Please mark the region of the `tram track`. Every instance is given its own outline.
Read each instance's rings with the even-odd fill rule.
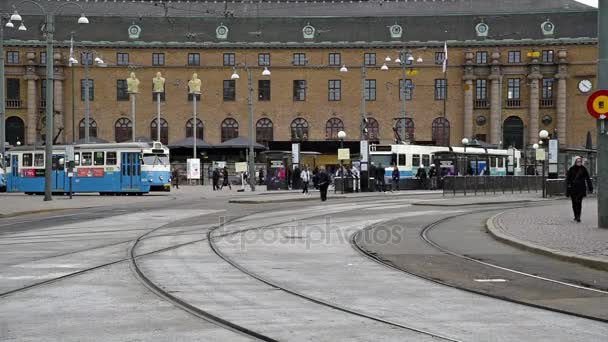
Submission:
[[[422,279],[445,286],[488,297],[536,308],[573,316],[601,322],[608,323],[608,319],[583,314],[540,304],[533,303],[505,296],[489,293],[458,285],[433,277],[428,276],[418,272],[414,272],[398,266],[363,248],[358,242],[360,234],[379,225],[379,223],[365,228],[354,234],[351,239],[351,244],[355,250],[365,257],[391,269]],[[432,222],[423,226],[419,233],[420,239],[429,246],[447,255],[479,264],[484,266],[489,267],[521,276],[531,278],[539,281],[546,282],[579,290],[608,295],[608,291],[574,284],[559,280],[540,276],[520,271],[488,262],[476,259],[472,257],[460,254],[442,246],[431,239],[428,234],[431,230],[441,224],[453,219],[464,216],[496,211],[495,207],[494,209],[484,209],[448,216]],[[515,209],[529,207],[531,205],[522,205],[508,208]],[[541,204],[532,206],[536,207],[542,207],[548,204]]]

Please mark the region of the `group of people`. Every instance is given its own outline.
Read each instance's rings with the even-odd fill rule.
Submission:
[[[229,178],[228,170],[225,166],[223,169],[214,168],[212,172],[212,176],[211,176],[213,188],[213,191],[218,191],[222,190],[226,186],[231,190],[232,190],[231,185]],[[221,179],[221,185],[220,182],[220,177]]]
[[[426,168],[422,164],[418,169],[415,177],[420,181],[420,188],[424,189],[437,190],[438,186],[437,185],[438,172],[434,164],[431,164],[427,174]],[[374,185],[376,190],[380,192],[386,192],[386,183],[385,179],[386,171],[385,167],[381,163],[377,166],[372,162],[370,166],[369,175],[374,178]],[[400,191],[400,171],[397,165],[393,163],[393,170],[391,174],[391,191]],[[430,180],[430,187],[427,181]]]

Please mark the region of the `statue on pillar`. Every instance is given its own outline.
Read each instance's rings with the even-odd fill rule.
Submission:
[[[130,76],[127,80],[128,89],[128,93],[133,94],[139,93],[139,85],[140,81],[136,78],[136,76],[134,72],[131,72]]]
[[[199,94],[201,93],[200,88],[201,90],[201,81],[198,77],[197,73],[193,73],[192,78],[188,83],[189,91],[189,93],[194,94]]]
[[[153,78],[153,92],[158,93],[163,93],[164,91],[165,78],[162,77],[161,72],[157,72],[156,77]]]

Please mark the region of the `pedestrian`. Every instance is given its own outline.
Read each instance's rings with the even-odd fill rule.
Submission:
[[[428,174],[428,175],[430,179],[430,186],[431,190],[437,190],[437,176],[438,176],[436,168],[434,164],[431,164]]]
[[[312,178],[314,189],[318,190],[319,188],[319,183],[318,178],[319,168],[317,167],[315,167],[312,172]]]
[[[177,168],[178,167],[174,167],[172,171],[172,176],[173,184],[174,188],[179,189],[179,172]]]
[[[223,189],[224,186],[228,186],[230,191],[231,189],[231,184],[229,180],[229,177],[227,167],[224,167],[223,172],[223,181],[222,186],[220,189],[220,190]]]
[[[264,183],[264,173],[263,168],[260,168],[259,173],[259,185],[263,185]]]
[[[309,183],[311,179],[311,174],[307,166],[306,165],[302,171],[301,171],[300,175],[302,183],[303,191],[302,193],[305,194],[309,195],[310,194],[308,190]]]
[[[368,173],[368,183],[369,191],[377,191],[375,190],[376,184],[376,168],[374,162],[371,162]]]
[[[220,174],[218,170],[217,169],[213,169],[212,175],[213,191],[220,190],[219,179],[220,181]]]
[[[418,168],[416,176],[419,180],[419,187],[422,189],[426,189],[426,183],[427,175],[426,170],[424,167],[424,165],[420,165],[420,167]]]
[[[213,176],[213,169],[212,165],[209,165],[207,173],[208,173],[208,182],[212,180]]]
[[[353,183],[354,183],[355,192],[359,192],[360,186],[360,173],[357,167],[353,165],[352,165],[351,169],[351,173],[354,179]]]
[[[395,162],[394,167],[392,173],[392,181],[391,192],[395,191],[395,190],[399,191],[400,172],[396,163]]]
[[[323,166],[321,167],[318,174],[317,173],[319,185],[321,200],[322,201],[326,201],[327,197],[327,191],[330,184],[330,178]]]
[[[582,157],[576,156],[574,165],[568,170],[566,179],[567,187],[566,195],[571,198],[574,217],[574,221],[581,223],[582,200],[586,196],[588,188],[589,193],[593,193],[593,186],[588,172],[583,163]]]
[[[375,174],[376,181],[376,185],[379,192],[385,192],[385,176],[386,170],[382,163],[379,163],[378,167],[376,169],[376,176]]]

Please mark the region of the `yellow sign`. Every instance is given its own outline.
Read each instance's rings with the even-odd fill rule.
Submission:
[[[347,148],[343,148],[345,149],[338,149],[338,160],[349,160],[350,158],[350,150]]]
[[[539,149],[536,149],[536,161],[545,160],[545,150],[541,148],[537,148]]]
[[[246,172],[247,170],[247,163],[245,162],[238,162],[236,163],[235,164],[235,172]]]
[[[410,69],[412,70],[407,70],[407,72],[406,72],[408,76],[413,76],[418,74],[418,70],[414,69]]]
[[[608,112],[608,96],[606,95],[601,95],[594,99],[593,104],[593,109],[599,114],[607,114]]]
[[[529,57],[537,58],[540,57],[540,52],[536,51],[530,51],[532,52],[528,52],[527,55]]]

